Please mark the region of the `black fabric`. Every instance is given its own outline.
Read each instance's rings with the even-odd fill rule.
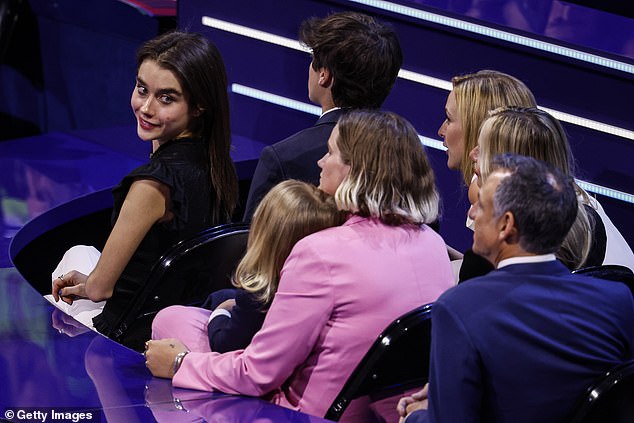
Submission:
[[[459,273],[459,278],[458,283],[460,283],[470,279],[488,274],[490,271],[494,270],[494,266],[487,260],[478,254],[474,253],[472,249],[469,249],[464,252],[463,261]]]
[[[216,309],[218,305],[228,299],[235,298],[235,305],[230,311],[231,317],[220,315],[211,320],[207,327],[209,339],[209,344],[212,351],[221,353],[243,349],[250,343],[254,335],[262,326],[265,316],[265,312],[263,304],[257,300],[253,294],[241,289],[224,289],[212,293],[205,304],[212,310]]]
[[[607,237],[606,230],[601,218],[595,209],[586,204],[584,206],[588,215],[589,220],[592,227],[592,239],[589,253],[582,267],[595,266],[599,266],[604,262],[607,245]]]
[[[250,222],[257,205],[271,188],[280,182],[289,179],[295,179],[318,185],[320,172],[317,162],[327,151],[327,142],[338,119],[344,113],[344,109],[338,109],[329,112],[320,117],[315,125],[292,135],[286,139],[264,148],[262,152],[253,176],[243,218],[243,222]]]
[[[183,138],[166,143],[159,147],[151,157],[150,162],[137,168],[125,177],[118,186],[113,189],[114,205],[112,221],[114,225],[132,183],[138,179],[154,179],[170,187],[170,210],[174,216],[170,221],[153,225],[133,255],[116,284],[112,297],[107,301],[102,313],[92,320],[98,331],[107,335],[113,330],[112,326],[129,306],[131,301],[144,282],[154,264],[168,248],[179,241],[193,236],[204,229],[225,222],[213,222],[211,216],[211,184],[207,148],[200,139]],[[182,283],[185,281],[173,281],[173,283]]]

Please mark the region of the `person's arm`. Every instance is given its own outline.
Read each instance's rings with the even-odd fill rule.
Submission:
[[[116,222],[109,236],[99,260],[94,270],[87,276],[75,271],[65,274],[62,279],[58,278],[53,282],[52,294],[57,302],[60,297],[60,289],[62,298],[65,302],[72,303],[72,297],[88,298],[93,301],[101,301],[111,297],[116,282],[135,251],[147,233],[154,224],[165,216],[168,209],[169,195],[169,188],[156,180],[148,179],[141,179],[132,183],[123,204]]]
[[[429,422],[460,423],[479,422],[481,418],[482,386],[481,376],[481,366],[478,352],[473,344],[468,332],[459,318],[452,313],[441,300],[435,302],[432,311],[432,339],[430,365],[429,394],[428,398],[429,408],[427,417]]]
[[[275,152],[271,146],[268,146],[263,149],[254,173],[252,179],[246,204],[243,219],[244,222],[250,222],[254,212],[261,200],[268,192],[274,186],[285,179],[280,161]]]
[[[262,326],[265,317],[265,313],[261,309],[262,304],[256,301],[253,295],[244,291],[240,290],[236,293],[235,304],[230,309],[230,317],[225,315],[217,315],[209,321],[207,329],[209,338],[209,343],[212,351],[221,353],[243,349],[250,343],[255,334]]]
[[[180,368],[173,377],[173,386],[208,391],[216,390],[233,394],[260,396],[279,388],[292,375],[296,368],[306,362],[331,314],[334,304],[332,285],[328,279],[329,272],[326,265],[319,260],[319,252],[300,242],[292,251],[283,268],[278,290],[266,316],[263,326],[246,349],[222,354],[190,352],[183,360]],[[151,341],[147,356],[150,369],[155,376],[168,373],[168,369],[162,369],[157,363],[169,363],[176,355],[172,354],[164,359],[152,351],[154,347],[175,342],[172,340]]]

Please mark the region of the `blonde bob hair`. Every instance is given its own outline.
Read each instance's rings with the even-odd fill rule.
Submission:
[[[356,110],[343,115],[337,123],[339,136],[336,140],[341,156],[342,161],[350,166],[349,172],[335,192],[335,200],[339,208],[361,216],[375,218],[389,225],[415,224],[430,223],[437,219],[439,212],[439,197],[435,184],[434,174],[417,133],[411,124],[405,119],[393,113],[371,110]]]
[[[307,183],[295,180],[286,180],[273,187],[266,195],[257,207],[251,224],[246,253],[238,265],[232,282],[235,286],[255,294],[256,298],[263,306],[263,311],[267,309],[278,287],[281,270],[294,245],[301,239],[308,235],[326,228],[339,225],[344,222],[346,214],[338,210],[333,198],[316,187]]]
[[[496,154],[511,153],[535,158],[550,164],[569,176],[574,176],[575,163],[565,131],[558,120],[546,112],[534,107],[529,108],[517,107],[501,107],[490,112],[488,117],[482,124],[479,142],[479,155],[478,162],[483,183],[492,171],[491,166],[492,159]],[[585,205],[591,206],[587,193],[574,182],[579,201],[577,217],[556,256],[567,266],[573,270],[583,266],[590,251],[594,226],[593,217],[587,212]]]
[[[501,72],[492,70],[482,70],[475,73],[452,77],[453,91],[456,99],[457,111],[462,124],[465,145],[460,165],[460,170],[463,175],[465,183],[469,185],[473,177],[473,164],[469,156],[470,152],[477,144],[479,130],[489,111],[502,106],[536,107],[535,97],[525,84],[517,78]]]

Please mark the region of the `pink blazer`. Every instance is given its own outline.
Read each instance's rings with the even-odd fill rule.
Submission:
[[[279,287],[262,327],[246,349],[222,354],[190,352],[173,379],[173,386],[255,396],[265,396],[278,404],[314,415],[323,416],[353,370],[381,331],[394,319],[417,306],[434,301],[440,294],[453,285],[453,276],[445,244],[441,237],[428,227],[417,228],[389,227],[375,220],[352,216],[343,226],[328,229],[304,238],[294,247],[283,268]]]

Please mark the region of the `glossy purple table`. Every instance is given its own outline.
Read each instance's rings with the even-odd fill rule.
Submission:
[[[179,422],[183,421],[264,422],[322,422],[327,421],[280,407],[258,399],[205,392],[172,389],[170,380],[153,378],[145,367],[142,355],[84,327],[48,304],[10,262],[31,240],[61,224],[108,206],[111,200],[109,190],[125,174],[146,160],[148,146],[137,139],[134,127],[56,134],[20,139],[0,143],[0,185],[2,249],[0,256],[0,420],[20,411],[93,413],[93,421],[126,422]],[[233,155],[239,172],[247,172],[255,165],[262,145],[236,137]],[[32,266],[39,265],[34,257]],[[10,242],[10,254],[6,253]]]

